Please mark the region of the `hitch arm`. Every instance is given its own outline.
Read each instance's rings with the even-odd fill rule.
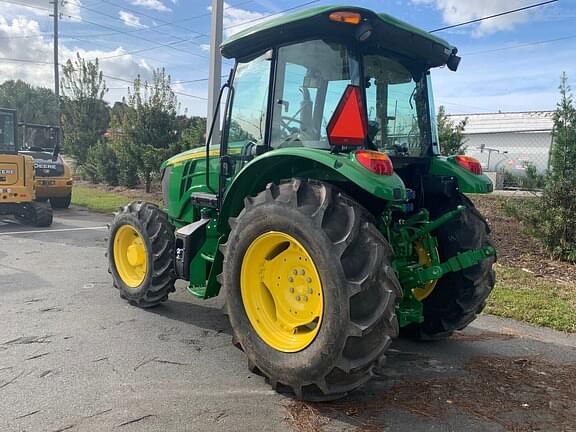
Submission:
[[[406,290],[422,286],[429,282],[439,279],[447,273],[456,272],[473,266],[477,264],[488,257],[496,255],[495,249],[489,245],[485,247],[460,253],[444,262],[438,265],[427,267],[416,265],[407,266],[399,269],[399,279],[402,287]]]

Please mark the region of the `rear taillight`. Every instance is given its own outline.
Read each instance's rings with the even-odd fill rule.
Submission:
[[[371,172],[380,175],[384,175],[388,176],[392,175],[394,171],[392,162],[388,155],[380,152],[367,150],[360,150],[353,153],[359,163]]]
[[[458,164],[467,170],[475,174],[480,175],[482,174],[482,167],[480,162],[476,159],[470,156],[462,155],[458,155],[454,158]]]

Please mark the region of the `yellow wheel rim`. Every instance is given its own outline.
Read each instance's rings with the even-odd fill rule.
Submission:
[[[417,241],[414,245],[414,249],[417,255],[418,261],[419,264],[429,268],[432,264],[432,259],[429,252],[425,249],[421,242]],[[434,280],[427,283],[424,286],[412,289],[412,293],[417,300],[421,301],[427,298],[432,292],[437,284],[438,280]],[[434,254],[438,254],[437,250],[434,250]]]
[[[264,342],[278,351],[287,352],[296,352],[302,350],[312,343],[319,331],[323,314],[323,293],[321,281],[316,267],[308,251],[293,237],[283,232],[269,232],[261,235],[252,242],[245,253],[241,268],[241,296],[249,320],[258,335]]]
[[[130,225],[122,225],[116,232],[114,240],[114,260],[117,272],[124,284],[131,288],[136,288],[140,286],[145,278],[147,270],[147,251],[142,237],[138,231]]]

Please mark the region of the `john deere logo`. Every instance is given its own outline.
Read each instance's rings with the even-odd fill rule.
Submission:
[[[36,163],[35,166],[35,168],[40,169],[55,169],[58,167],[54,164]]]
[[[16,174],[16,171],[12,169],[0,169],[0,175],[11,175]]]

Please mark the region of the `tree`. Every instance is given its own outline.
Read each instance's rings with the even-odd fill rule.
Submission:
[[[62,69],[61,87],[63,95],[61,100],[62,124],[64,131],[64,148],[66,152],[78,158],[80,165],[86,161],[88,154],[88,150],[98,142],[108,127],[109,121],[109,109],[103,98],[107,91],[106,83],[100,70],[98,60],[92,61],[83,59],[78,53],[74,61],[68,60]]]
[[[21,80],[10,80],[0,84],[0,106],[5,108],[16,109],[19,122],[33,123],[47,125],[56,125],[58,122],[58,111],[55,94],[50,89],[39,87],[35,87]]]
[[[466,118],[456,124],[447,117],[444,106],[440,106],[438,111],[437,118],[438,131],[441,154],[447,156],[460,154],[464,154],[465,150],[466,150],[464,132],[468,119]]]
[[[126,107],[118,107],[113,117],[112,125],[113,145],[118,153],[120,182],[131,187],[134,179],[129,172],[137,173],[146,187],[146,191],[150,192],[152,179],[159,171],[161,162],[182,149],[179,139],[177,116],[177,100],[171,88],[171,80],[163,68],[153,71],[153,77],[151,82],[143,81],[139,75],[134,81],[133,87],[125,101]]]
[[[180,146],[184,149],[189,149],[199,147],[205,145],[206,125],[206,118],[202,117],[196,117],[196,116],[189,118],[185,116],[178,116],[177,118],[179,134],[180,134]]]
[[[559,89],[560,97],[554,116],[554,122],[553,141],[550,152],[549,168],[545,180],[545,185],[541,199],[537,216],[533,221],[533,228],[553,257],[576,262],[576,118],[576,109],[566,73],[562,73]]]
[[[104,182],[112,186],[117,186],[119,181],[118,176],[118,158],[116,153],[109,143],[102,141],[100,141],[88,150],[87,160],[81,167],[81,171],[82,175],[94,183]]]

